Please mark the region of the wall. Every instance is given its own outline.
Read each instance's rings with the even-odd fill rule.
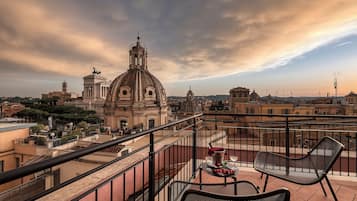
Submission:
[[[29,128],[22,128],[24,129],[19,129],[8,131],[6,131],[0,132],[0,153],[7,151],[13,150],[14,149],[14,145],[13,141],[16,139],[23,138],[25,138],[29,136]]]

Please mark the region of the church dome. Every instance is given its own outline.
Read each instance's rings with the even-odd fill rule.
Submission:
[[[260,97],[255,91],[254,89],[253,92],[249,95],[250,97],[250,101],[257,101],[261,98]]]
[[[147,67],[147,51],[140,43],[140,38],[139,36],[136,44],[132,46],[129,52],[129,69],[125,72],[120,75],[111,83],[106,100],[105,107],[108,108],[113,108],[122,106],[145,107],[161,107],[166,106],[166,96],[164,88],[160,81],[152,74],[149,71]]]
[[[126,104],[145,103],[145,105],[149,105],[162,106],[166,105],[166,96],[165,91],[160,81],[153,75],[147,70],[140,69],[134,68],[135,69],[130,69],[126,72],[118,76],[112,83],[110,87],[106,102],[106,106],[112,105],[116,105],[121,103]]]

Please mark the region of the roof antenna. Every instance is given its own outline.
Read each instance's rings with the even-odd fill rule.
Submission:
[[[338,89],[337,91],[338,88],[338,86],[337,77],[338,73],[334,73],[334,84],[335,94],[335,98],[337,98]]]

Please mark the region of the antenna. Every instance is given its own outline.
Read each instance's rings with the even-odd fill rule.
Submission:
[[[338,73],[334,73],[334,84],[335,96],[337,99],[338,89],[338,83],[337,79]]]

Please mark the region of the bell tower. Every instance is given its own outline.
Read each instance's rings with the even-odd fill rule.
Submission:
[[[140,37],[138,34],[136,43],[129,51],[129,69],[135,69],[135,68],[143,70],[147,70],[147,52],[145,48],[141,45],[140,41]]]
[[[65,81],[63,81],[62,86],[62,91],[63,93],[67,93],[67,82]]]

